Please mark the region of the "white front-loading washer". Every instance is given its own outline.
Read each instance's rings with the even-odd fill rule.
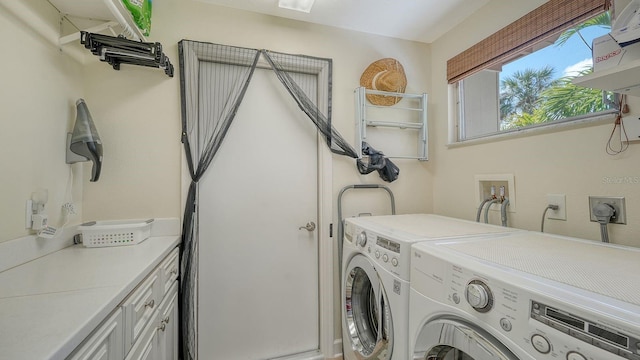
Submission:
[[[521,360],[589,360],[640,359],[640,253],[639,249],[531,232],[522,232],[498,236],[448,240],[414,244],[412,252],[410,310],[410,359]]]
[[[519,230],[429,214],[409,214],[405,215],[371,216],[346,219],[343,246],[342,283],[342,310],[343,355],[345,360],[408,360],[408,331],[410,252],[412,243],[462,236],[476,236],[480,234],[493,234],[518,231]]]

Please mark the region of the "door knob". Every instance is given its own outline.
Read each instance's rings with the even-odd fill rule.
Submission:
[[[300,230],[304,229],[310,232],[315,230],[316,226],[316,225],[313,221],[309,222],[304,226],[299,227],[299,231]]]

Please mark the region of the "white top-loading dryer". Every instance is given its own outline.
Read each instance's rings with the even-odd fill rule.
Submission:
[[[345,360],[361,359],[391,360],[408,360],[408,343],[409,279],[411,253],[411,245],[418,242],[450,238],[515,232],[520,230],[429,214],[410,214],[406,215],[371,216],[345,219],[342,272],[343,346]]]
[[[410,359],[444,359],[457,358],[485,360],[561,360],[640,359],[640,249],[533,232],[521,232],[494,237],[483,237],[439,241],[415,244],[412,252],[410,308]]]

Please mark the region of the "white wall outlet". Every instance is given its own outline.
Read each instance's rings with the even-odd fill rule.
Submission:
[[[549,209],[547,212],[547,218],[549,219],[566,220],[566,194],[547,194],[547,205],[555,205],[559,206],[557,210]]]

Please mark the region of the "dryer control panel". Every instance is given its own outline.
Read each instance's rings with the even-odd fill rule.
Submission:
[[[594,296],[558,283],[548,282],[501,267],[474,260],[470,257],[457,257],[452,253],[438,253],[437,249],[427,244],[419,244],[413,247],[411,262],[411,289],[441,305],[437,313],[449,312],[453,315],[468,319],[500,339],[515,352],[519,349],[533,358],[540,360],[574,360],[623,359],[640,360],[640,325],[637,321],[638,316],[606,303]]]
[[[355,242],[362,252],[368,255],[378,264],[396,276],[404,280],[408,280],[410,268],[409,269],[410,244],[395,240],[371,230],[355,226]]]
[[[626,359],[640,360],[640,337],[631,335],[609,327],[594,320],[590,320],[581,316],[575,315],[568,311],[547,305],[541,302],[531,300],[531,307],[530,318],[538,321],[584,342],[595,346],[605,350],[613,354],[621,356]],[[545,338],[540,338],[543,347],[547,348],[544,342]]]

